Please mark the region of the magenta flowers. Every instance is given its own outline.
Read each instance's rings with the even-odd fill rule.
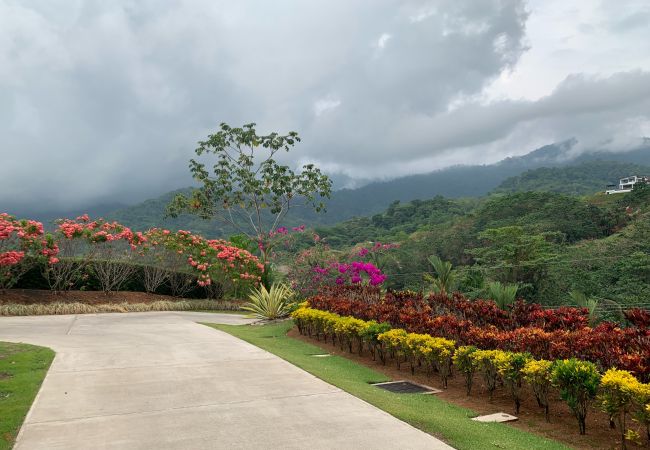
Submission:
[[[387,278],[375,265],[369,262],[355,261],[348,264],[344,263],[333,263],[326,267],[317,266],[312,269],[319,281],[325,281],[338,273],[338,275],[334,280],[337,285],[352,284],[361,284],[365,281],[372,286],[377,286],[383,284]]]

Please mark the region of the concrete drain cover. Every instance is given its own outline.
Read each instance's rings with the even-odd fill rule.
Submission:
[[[332,355],[329,354],[313,354],[309,356],[320,358],[328,357]]]
[[[472,419],[472,420],[480,422],[495,422],[499,423],[519,420],[516,416],[514,416],[501,412],[492,414],[489,415],[479,416]]]
[[[439,393],[442,391],[428,386],[416,384],[408,381],[392,381],[394,382],[374,383],[372,384],[377,387],[388,391],[393,393],[402,394],[419,393],[428,394],[432,394]]]

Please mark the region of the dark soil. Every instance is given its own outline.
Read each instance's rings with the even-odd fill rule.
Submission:
[[[587,434],[580,437],[577,421],[565,402],[560,399],[558,391],[552,391],[550,395],[550,423],[546,422],[543,409],[538,406],[533,391],[524,386],[522,393],[521,408],[519,414],[515,414],[514,403],[507,389],[501,385],[494,393],[494,399],[490,401],[487,389],[480,374],[475,375],[471,395],[467,396],[463,377],[457,374],[448,380],[448,388],[436,395],[449,402],[472,410],[480,415],[501,412],[516,415],[519,419],[509,425],[559,441],[570,447],[578,449],[621,449],[619,431],[610,429],[608,416],[595,408],[589,411],[587,418]],[[392,380],[406,380],[440,389],[444,389],[437,374],[426,375],[424,371],[417,368],[413,376],[408,363],[401,363],[401,370],[397,369],[395,361],[388,360],[385,366],[379,360],[373,361],[371,355],[364,349],[363,356],[345,351],[341,351],[339,347],[332,345],[331,341],[325,342],[302,336],[295,327],[288,334],[289,336],[317,346],[329,353],[348,358],[384,374]],[[628,449],[647,448],[628,441]],[[637,425],[630,420],[632,428]],[[645,429],[639,431],[645,434]]]

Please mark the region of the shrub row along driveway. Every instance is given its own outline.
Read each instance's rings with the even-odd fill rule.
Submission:
[[[449,448],[445,444],[362,401],[318,379],[273,355],[224,333],[195,323],[202,322],[233,324],[246,323],[247,319],[229,314],[181,313],[147,313],[28,317],[0,317],[0,340],[31,343],[53,348],[57,355],[19,435],[15,449],[166,448],[191,449],[214,448],[329,448],[419,448],[438,449]]]

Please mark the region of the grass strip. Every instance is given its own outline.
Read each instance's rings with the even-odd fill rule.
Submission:
[[[441,439],[458,449],[520,449],[524,450],[537,449],[567,449],[566,445],[503,424],[475,422],[469,419],[477,415],[474,411],[453,405],[432,395],[402,394],[395,394],[373,387],[369,383],[389,381],[383,374],[345,358],[333,355],[325,358],[317,358],[310,355],[325,353],[321,348],[290,337],[286,335],[293,325],[289,322],[260,326],[246,326],[205,324],[230,334],[272,353],[333,385],[387,412],[393,416]]]
[[[0,342],[0,449],[10,449],[14,444],[17,434],[50,366],[54,356],[54,352],[47,348],[23,344]]]
[[[117,313],[163,311],[187,311],[216,312],[233,311],[233,313],[246,314],[248,313],[240,310],[241,303],[224,300],[192,300],[170,301],[161,300],[147,303],[130,303],[126,302],[118,303],[90,304],[79,302],[59,302],[27,305],[19,304],[10,304],[0,305],[0,316],[58,315],[78,314]]]

